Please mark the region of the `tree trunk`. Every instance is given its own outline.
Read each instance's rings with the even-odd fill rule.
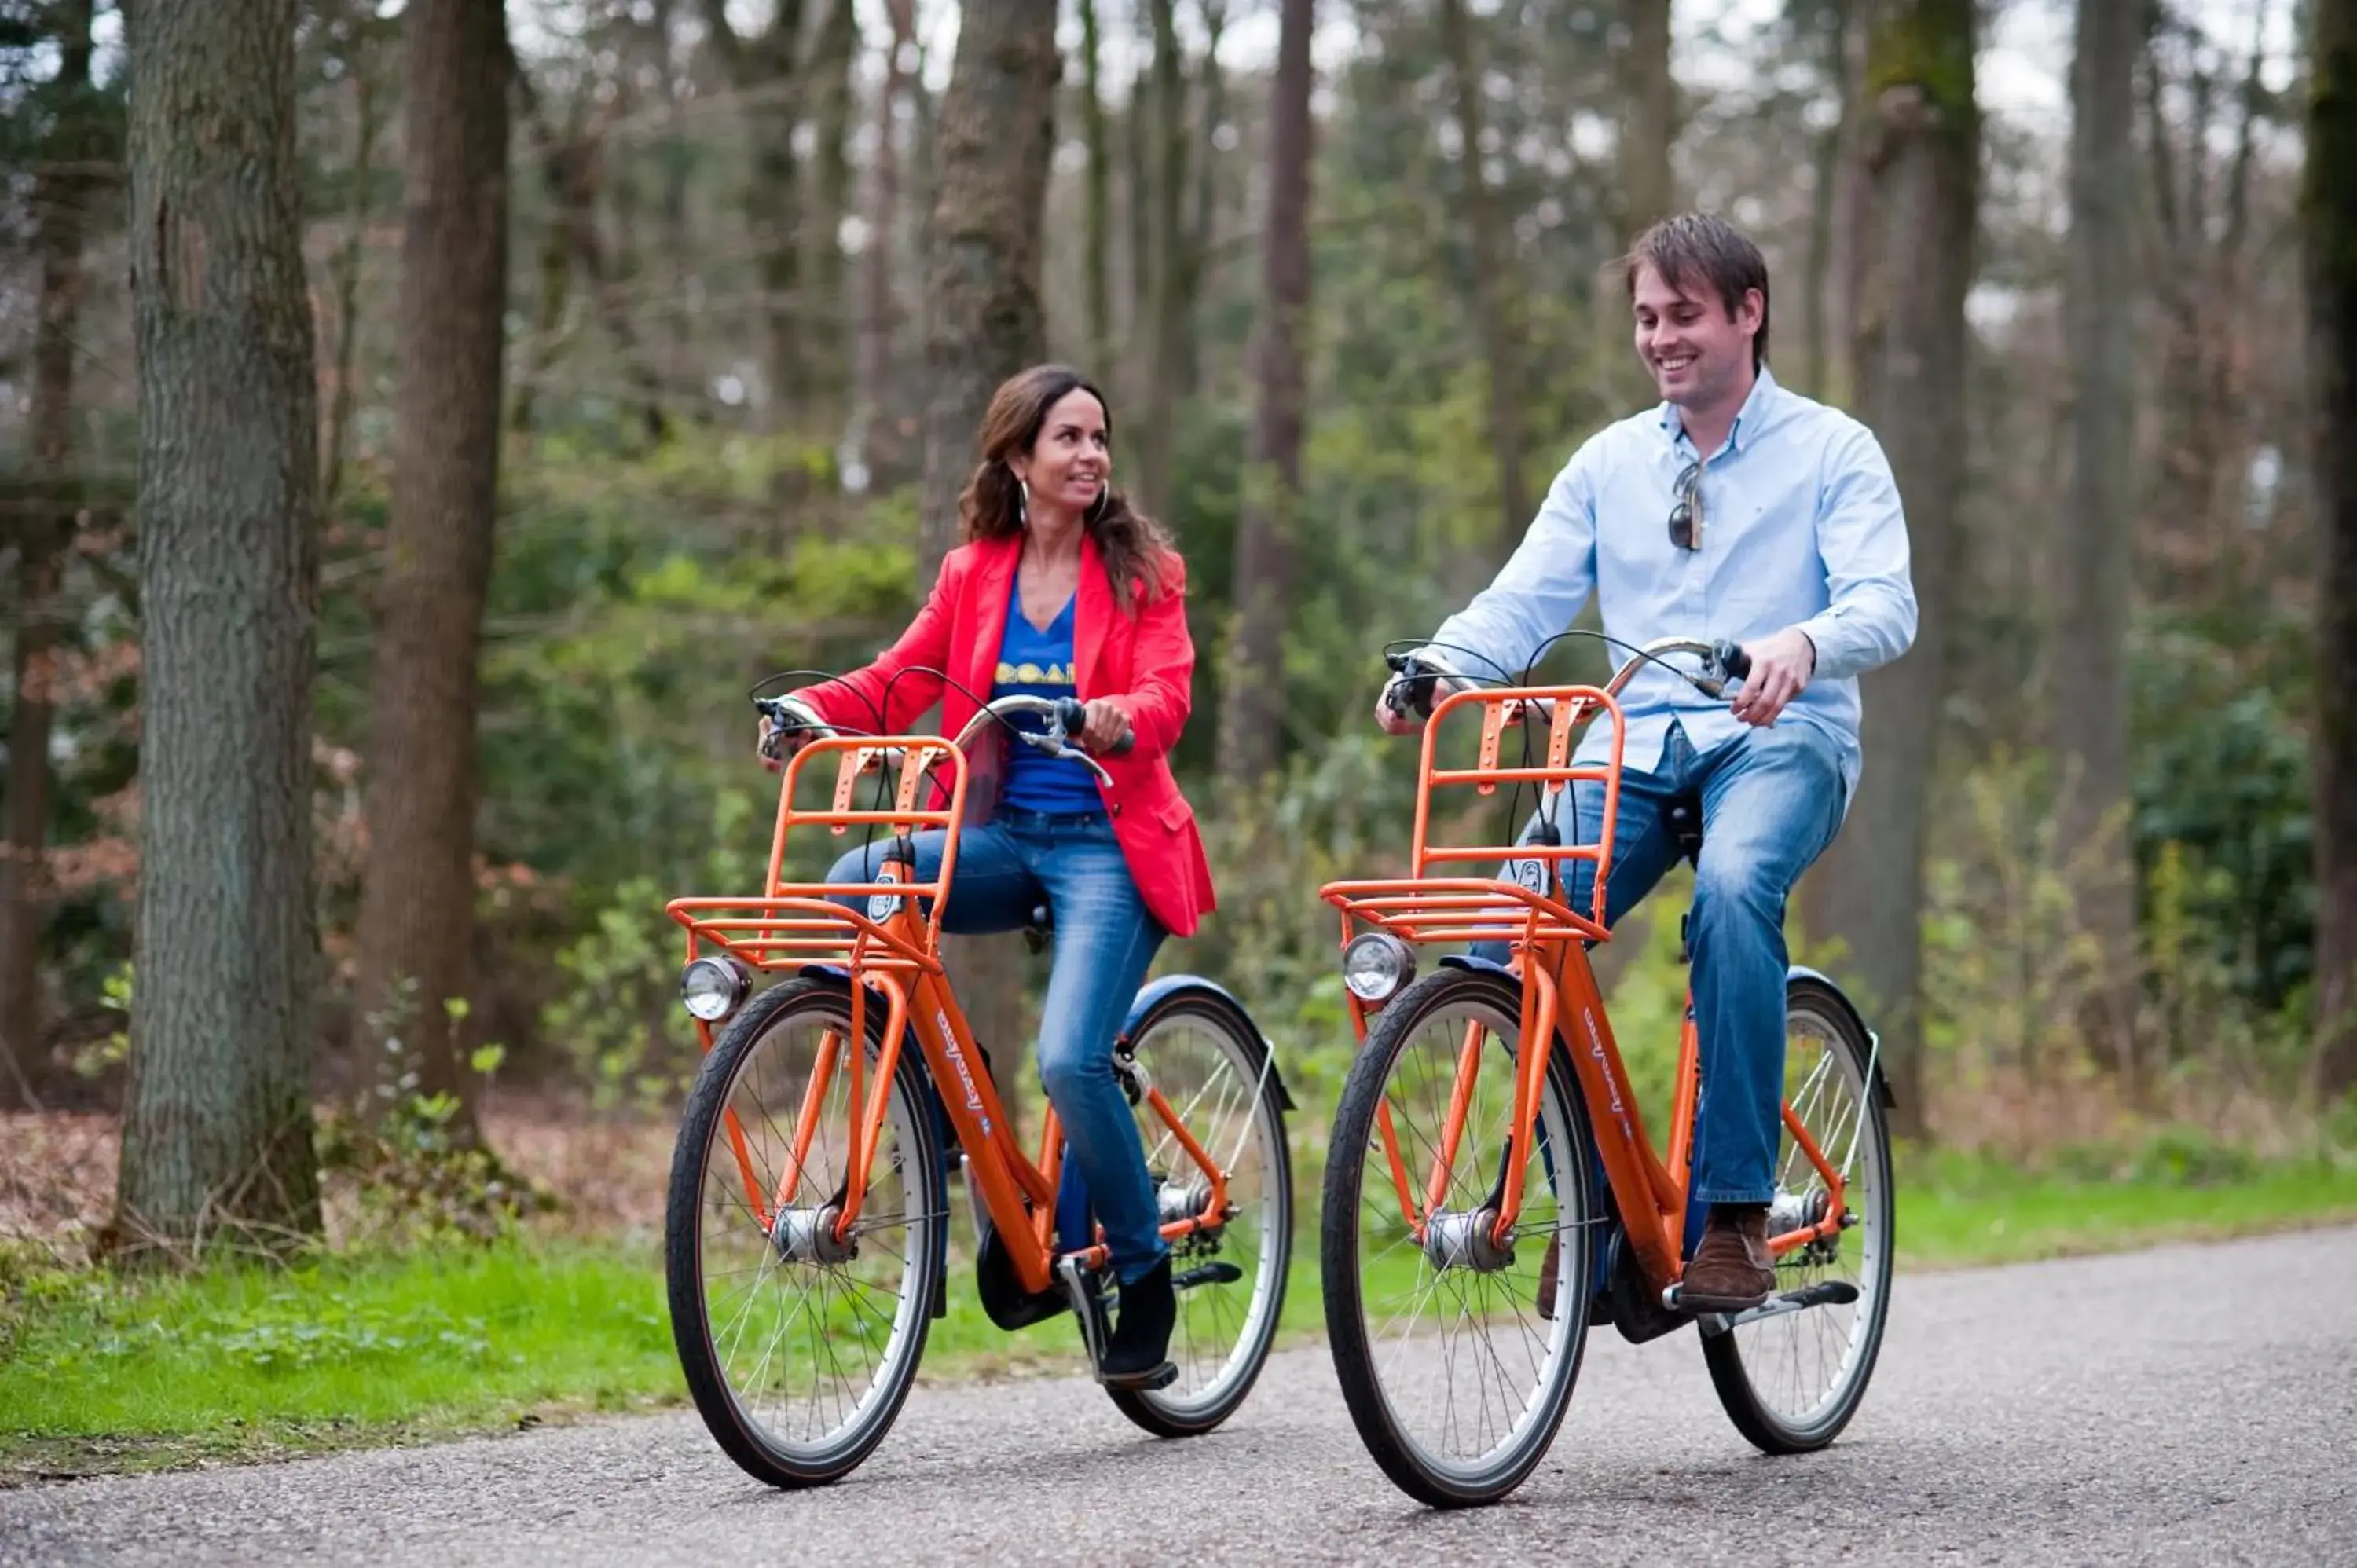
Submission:
[[[1630,31],[1629,61],[1623,79],[1624,99],[1618,156],[1623,244],[1670,212],[1674,199],[1672,159],[1675,109],[1672,58],[1671,0],[1632,0],[1626,14]]]
[[[1182,384],[1188,282],[1183,253],[1187,165],[1187,92],[1172,0],[1148,0],[1153,33],[1153,168],[1148,249],[1142,263],[1146,293],[1148,347],[1145,359],[1146,399],[1131,446],[1136,455],[1130,491],[1147,512],[1168,514],[1176,421]]]
[[[1471,282],[1477,344],[1487,367],[1490,396],[1489,418],[1499,513],[1491,555],[1500,562],[1512,553],[1532,521],[1532,510],[1523,473],[1523,402],[1513,304],[1514,260],[1485,175],[1480,85],[1464,0],[1441,0],[1440,33],[1453,83],[1453,109],[1461,141],[1462,212],[1471,255]]]
[[[1216,226],[1218,209],[1218,171],[1214,136],[1226,113],[1226,81],[1216,57],[1228,19],[1225,0],[1201,0],[1200,9],[1206,32],[1205,49],[1200,67],[1201,116],[1199,145],[1193,166],[1194,196],[1191,212],[1183,228],[1178,246],[1178,318],[1176,403],[1194,395],[1200,386],[1202,346],[1195,328],[1195,309],[1200,299],[1206,258]]]
[[[1152,370],[1142,349],[1151,344],[1153,312],[1153,190],[1151,145],[1155,133],[1154,89],[1146,66],[1138,66],[1131,73],[1124,147],[1127,176],[1125,195],[1128,224],[1127,313],[1124,328],[1123,383],[1115,392],[1142,411],[1147,403]],[[1153,50],[1153,29],[1147,5],[1136,5],[1133,11],[1135,26],[1134,59],[1149,60]]]
[[[1085,188],[1084,292],[1085,328],[1092,377],[1110,376],[1113,356],[1109,269],[1111,146],[1102,84],[1102,40],[1095,0],[1081,0],[1084,81],[1082,117],[1088,162]]]
[[[19,618],[14,639],[5,839],[0,837],[0,1107],[34,1101],[34,1085],[43,1074],[38,959],[48,899],[46,852],[52,779],[49,754],[53,718],[55,652],[69,617],[62,595],[63,567],[78,507],[70,468],[76,344],[90,178],[81,133],[85,111],[81,104],[60,111],[60,123],[32,195],[39,270],[28,436],[34,481],[32,504],[16,534]],[[91,73],[93,0],[65,0],[53,14],[59,60],[57,86],[65,93],[88,88]]]
[[[841,229],[851,211],[852,77],[858,55],[859,34],[856,0],[833,0],[823,16],[807,71],[808,94],[813,104],[815,169],[813,218],[807,236],[812,303],[805,329],[809,351],[809,400],[811,437],[832,452],[841,444],[849,424],[855,347],[848,325],[856,319],[847,285]]]
[[[1832,291],[1837,265],[1836,241],[1841,204],[1857,117],[1855,90],[1847,47],[1853,10],[1851,0],[1834,0],[1813,15],[1821,36],[1812,41],[1824,50],[1819,63],[1835,99],[1835,123],[1818,135],[1813,152],[1809,237],[1804,264],[1802,371],[1793,382],[1820,401],[1832,401],[1836,384],[1846,388],[1847,377],[1835,374],[1833,344],[1844,340],[1835,333]]]
[[[1264,259],[1264,301],[1253,355],[1261,400],[1235,544],[1233,580],[1237,618],[1221,706],[1220,774],[1234,789],[1250,789],[1275,767],[1281,748],[1285,700],[1283,635],[1291,609],[1300,493],[1306,381],[1304,342],[1312,279],[1308,231],[1312,144],[1310,38],[1314,28],[1314,0],[1284,0],[1271,108],[1271,136]]]
[[[128,17],[130,251],[139,393],[143,732],[137,966],[113,1240],[125,1246],[235,1233],[267,1243],[318,1232],[320,1223],[307,1067],[316,954],[310,891],[310,744],[318,592],[317,368],[303,256],[295,85],[296,0],[142,0]]]
[[[770,24],[764,34],[740,38],[728,19],[726,0],[705,0],[703,16],[710,39],[740,104],[752,150],[752,177],[747,197],[767,326],[769,396],[774,429],[792,429],[799,418],[798,403],[804,390],[808,361],[803,350],[804,314],[800,160],[795,143],[800,107],[798,53],[802,27],[802,0],[774,0]]]
[[[1046,355],[1046,336],[1040,296],[1040,231],[1053,140],[1060,61],[1055,41],[1056,7],[1021,0],[969,3],[963,13],[950,82],[941,104],[929,265],[925,466],[919,591],[929,589],[943,556],[958,539],[958,498],[976,460],[975,435],[989,400],[1000,381]],[[1016,1092],[1025,959],[1017,935],[948,939],[944,962],[979,1042],[993,1050],[995,1078],[1004,1097]]]
[[[359,924],[360,975],[354,1036],[363,1048],[397,1036],[414,1054],[425,1092],[466,1094],[448,1004],[470,994],[479,646],[492,558],[497,502],[507,249],[510,56],[500,0],[413,0],[406,19],[406,209],[400,319],[405,357],[397,403],[393,484],[383,575],[377,585],[366,816],[369,845]],[[471,1132],[471,1112],[460,1112],[460,1133]]]
[[[1910,653],[1862,680],[1864,775],[1846,825],[1825,864],[1825,911],[1848,949],[1848,968],[1874,1015],[1897,1095],[1896,1123],[1910,1134],[1923,1131],[1920,932],[1927,829],[1946,678],[1945,650],[1959,553],[1956,497],[1962,482],[1966,293],[1971,274],[1977,191],[1973,0],[1900,0],[1878,17],[1868,50],[1870,218],[1861,233],[1864,288],[1856,355],[1861,417],[1884,445],[1906,508],[1920,628]]]
[[[928,289],[926,469],[920,571],[928,586],[941,560],[957,541],[959,496],[976,459],[975,433],[991,394],[1005,378],[1044,357],[1047,346],[1040,296],[1040,229],[1054,131],[1054,91],[1060,69],[1054,40],[1054,8],[1012,0],[970,5],[963,16],[951,81],[940,108]]]
[[[2357,707],[2346,672],[2357,668],[2357,446],[2348,440],[2357,412],[2357,0],[2312,0],[2313,63],[2303,189],[2305,282],[2310,318],[2309,340],[2318,565],[2316,668],[2317,716],[2311,741],[2317,926],[2317,1088],[2330,1101],[2357,1087]]]
[[[897,108],[910,79],[905,55],[914,48],[913,0],[889,0],[892,41],[878,106],[868,246],[863,258],[866,293],[863,320],[861,357],[863,458],[869,469],[871,489],[886,490],[901,468],[905,444],[897,428],[894,381],[896,308],[893,282],[898,255],[901,204]]]
[[[2135,888],[2125,822],[2129,786],[2126,659],[2132,567],[2133,299],[2121,284],[2133,274],[2131,196],[2134,181],[2134,72],[2142,44],[2140,17],[2126,0],[2079,0],[2072,84],[2073,121],[2070,169],[2072,223],[2066,278],[2069,357],[2077,375],[2070,415],[2073,473],[2055,530],[2052,743],[2064,772],[2061,842],[2083,845],[2102,833],[2115,844],[2100,884],[2086,889],[2083,913],[2103,950],[2105,983],[2083,1024],[2116,1064],[2133,1069]]]
[[[356,143],[353,169],[356,201],[332,265],[336,312],[321,510],[330,515],[341,491],[355,401],[354,369],[357,353],[360,275],[373,210],[369,192],[373,177],[376,145],[384,114],[372,50],[358,40],[365,32],[356,28],[356,42],[350,66],[355,95]]]

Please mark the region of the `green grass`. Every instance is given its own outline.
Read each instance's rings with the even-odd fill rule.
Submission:
[[[193,1277],[128,1281],[106,1274],[0,1274],[0,1485],[52,1476],[263,1457],[519,1426],[683,1401],[657,1262],[650,1251],[613,1246],[510,1242],[479,1251],[330,1261],[285,1273],[236,1267]],[[2357,1219],[2357,1168],[2319,1160],[2272,1165],[2239,1158],[2179,1157],[2165,1149],[2122,1168],[2062,1162],[2053,1173],[2031,1177],[1986,1160],[1921,1160],[1900,1182],[1900,1267],[1917,1270],[2029,1259]],[[962,1265],[952,1273],[949,1316],[932,1325],[924,1369],[929,1381],[1071,1367],[1077,1336],[1062,1316],[1010,1336],[987,1323]],[[1284,1322],[1286,1338],[1298,1343],[1322,1329],[1312,1208],[1304,1208]]]

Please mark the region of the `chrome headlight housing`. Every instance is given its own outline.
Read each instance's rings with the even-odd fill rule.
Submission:
[[[1389,931],[1369,930],[1353,937],[1342,952],[1342,972],[1346,987],[1362,1003],[1378,1005],[1411,982],[1415,972],[1415,956],[1409,945]]]
[[[708,1024],[724,1021],[740,1006],[750,990],[751,975],[742,963],[727,954],[707,954],[691,961],[682,971],[680,988],[683,1005],[693,1017]]]

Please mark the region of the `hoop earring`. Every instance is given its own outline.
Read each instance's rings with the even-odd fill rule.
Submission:
[[[1018,513],[1018,523],[1021,528],[1028,530],[1028,482],[1019,477],[1017,480],[1018,488],[1017,504]]]
[[[1092,527],[1100,522],[1109,503],[1110,494],[1110,484],[1108,482],[1101,486],[1099,496],[1084,520]]]

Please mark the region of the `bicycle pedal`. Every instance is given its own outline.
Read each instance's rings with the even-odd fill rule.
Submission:
[[[1080,1325],[1092,1373],[1101,1379],[1106,1333],[1102,1298],[1091,1284],[1078,1257],[1069,1256],[1059,1260],[1054,1270]]]
[[[1167,1360],[1151,1370],[1135,1377],[1115,1379],[1099,1375],[1098,1380],[1103,1386],[1126,1391],[1154,1391],[1169,1386],[1178,1380],[1179,1373],[1176,1364]]]

